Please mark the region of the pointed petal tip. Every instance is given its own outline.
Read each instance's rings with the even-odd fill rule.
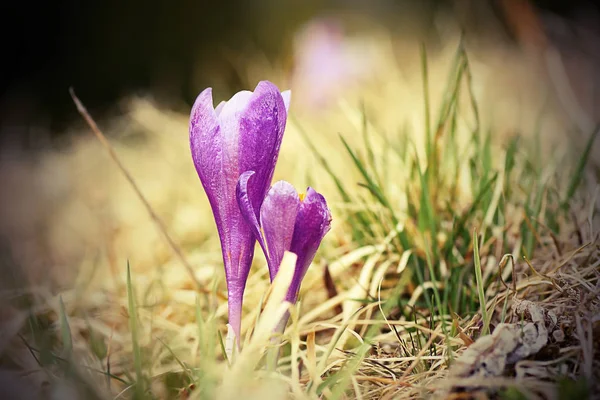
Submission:
[[[239,207],[243,217],[252,225],[257,224],[255,212],[251,201],[249,196],[248,189],[248,183],[250,179],[255,173],[255,171],[252,170],[243,172],[239,177],[236,187],[236,196]]]
[[[203,167],[199,165],[202,155],[210,151],[210,146],[206,145],[201,145],[202,142],[208,140],[215,147],[218,140],[219,124],[218,119],[213,107],[212,88],[208,87],[201,92],[197,97],[190,112],[189,125],[189,137],[193,160],[197,170],[200,169],[205,170],[206,166]]]
[[[246,184],[250,177],[255,174],[255,171],[251,170],[247,171],[246,171],[241,174],[239,180],[241,184],[242,179],[245,183],[243,184]]]
[[[279,91],[278,87],[272,82],[268,80],[262,80],[260,81],[259,81],[255,89],[255,91],[259,89],[259,88],[265,90],[263,89],[273,90]]]
[[[289,112],[289,110],[291,99],[291,90],[280,91],[278,87],[273,83],[267,80],[263,80],[258,83],[255,89],[255,92],[261,92],[259,93],[270,92],[273,94],[280,94],[282,98],[286,111]]]
[[[199,108],[209,108],[207,107],[213,108],[213,104],[212,89],[211,87],[207,87],[198,95],[192,107],[192,114],[193,116],[195,110]]]
[[[331,226],[332,216],[326,200],[324,196],[312,188],[308,186],[304,202],[316,204],[322,217],[323,223],[322,228],[323,236],[330,230]]]
[[[319,193],[311,187],[308,187],[306,191],[306,199],[311,202],[317,202],[321,204],[326,208],[327,208],[327,203],[325,197],[321,194]]]

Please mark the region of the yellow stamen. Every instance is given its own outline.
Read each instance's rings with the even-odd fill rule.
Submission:
[[[300,202],[304,202],[303,201],[306,195],[305,193],[299,193],[299,196]]]

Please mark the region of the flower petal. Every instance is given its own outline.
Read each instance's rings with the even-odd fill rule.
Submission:
[[[241,214],[237,203],[235,191],[239,174],[237,166],[237,140],[232,152],[231,143],[226,143],[223,126],[219,124],[219,118],[213,107],[212,92],[209,87],[199,95],[192,109],[189,128],[190,132],[190,144],[193,161],[211,206],[220,238],[228,290],[228,299],[230,314],[230,321],[238,337],[240,333],[241,307],[245,285],[254,253],[254,236]],[[221,117],[226,110],[227,103],[222,110]]]
[[[296,270],[288,295],[287,299],[293,303],[296,301],[301,282],[315,256],[317,250],[323,238],[330,229],[331,225],[331,214],[324,197],[313,189],[309,187],[306,195],[300,205],[296,219],[291,246],[291,251],[298,255]]]
[[[215,108],[215,112],[218,117],[222,111],[222,110],[227,102],[225,101],[221,101]]]
[[[247,90],[243,90],[234,94],[230,100],[220,103],[217,107],[222,107],[219,116],[220,123],[224,126],[233,125],[238,125],[240,116],[246,109],[250,100],[253,96],[253,92]]]
[[[239,173],[232,158],[237,158],[237,153],[232,153],[232,149],[225,141],[225,130],[219,121],[213,106],[212,97],[212,91],[209,87],[199,95],[192,109],[190,121],[190,145],[195,166],[212,208],[218,232],[221,240],[224,262],[227,275],[233,277],[243,276],[245,271],[249,269],[254,250],[253,241],[253,235],[240,213],[235,194]],[[244,95],[236,95],[223,108],[221,116],[227,112],[227,106],[236,104],[243,100]]]
[[[250,178],[256,173],[253,171],[246,171],[240,175],[240,176],[236,190],[236,195],[240,212],[252,230],[254,235],[259,242],[266,256],[268,256],[265,243],[257,217],[257,213],[248,195],[248,185]]]
[[[291,184],[285,181],[278,181],[270,189],[263,202],[260,211],[260,220],[268,252],[264,251],[267,254],[271,281],[274,279],[283,258],[284,252],[290,250],[297,216],[300,208],[300,200],[297,192]]]
[[[278,156],[286,124],[287,114],[282,96],[277,87],[268,81],[262,81],[257,86],[244,113],[240,116],[239,125],[239,171],[255,171],[252,184],[248,189],[248,195],[255,209],[258,210],[270,186]]]
[[[223,141],[218,119],[213,107],[212,92],[212,88],[207,88],[198,96],[192,108],[189,125],[190,145],[194,164],[203,185],[210,200],[215,198],[218,186],[221,184],[221,175],[223,156]]]
[[[241,91],[237,93],[221,107],[218,117],[223,134],[224,147],[227,151],[226,155],[228,156],[226,160],[227,165],[233,165],[238,166],[238,153],[245,151],[239,148],[239,143],[241,136],[245,133],[240,130],[240,120],[249,106],[249,102],[253,95],[251,91]],[[246,171],[239,168],[238,171]],[[236,185],[237,183],[237,175],[236,177]]]

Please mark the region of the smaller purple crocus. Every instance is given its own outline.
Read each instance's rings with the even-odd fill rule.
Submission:
[[[269,190],[258,213],[260,220],[256,217],[257,213],[249,196],[249,192],[255,183],[255,174],[251,171],[241,174],[237,188],[237,199],[242,214],[252,228],[254,233],[266,256],[270,274],[271,282],[275,278],[282,260],[285,251],[291,251],[297,255],[296,267],[293,278],[286,296],[286,300],[294,304],[297,299],[301,283],[311,263],[322,240],[331,227],[331,214],[324,197],[309,186],[305,195],[299,195],[295,188],[289,183],[285,181],[278,181]],[[286,318],[278,328],[281,331],[285,325]]]
[[[282,92],[271,82],[261,80],[254,92],[246,91],[237,92],[228,102],[223,102],[214,108],[211,88],[205,89],[197,98],[191,112],[189,127],[191,153],[194,164],[211,206],[220,238],[228,291],[228,303],[229,321],[240,346],[241,316],[244,290],[254,254],[255,238],[252,229],[242,216],[236,198],[236,185],[243,171],[252,171],[255,175],[255,183],[246,199],[258,210],[270,186],[285,128],[290,98],[290,91]]]

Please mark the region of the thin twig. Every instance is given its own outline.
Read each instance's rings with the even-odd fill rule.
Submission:
[[[195,276],[193,268],[184,255],[181,249],[176,244],[168,233],[167,228],[163,222],[154,211],[152,207],[144,196],[131,175],[119,159],[114,149],[106,137],[101,131],[85,107],[76,95],[73,88],[69,88],[70,94],[79,112],[85,120],[97,138],[108,152],[110,156],[134,190],[138,197],[144,205],[152,219],[157,226],[159,230],[163,235],[174,252],[186,269],[196,288],[198,290],[204,293],[211,293],[208,289],[202,287]]]

